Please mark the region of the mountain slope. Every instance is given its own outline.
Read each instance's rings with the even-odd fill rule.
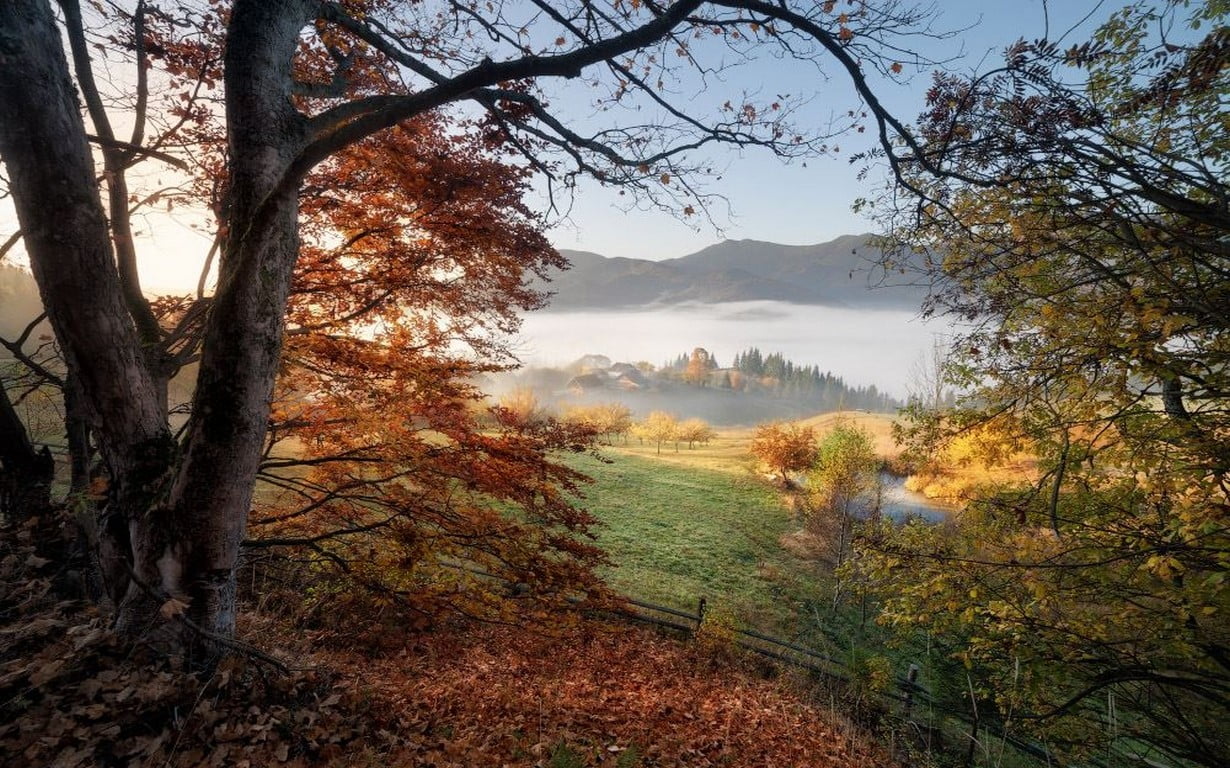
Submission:
[[[752,240],[725,241],[683,257],[660,261],[625,258],[608,258],[589,252],[562,250],[573,266],[569,270],[552,274],[550,283],[536,286],[554,292],[551,310],[626,308],[694,302],[710,303],[755,300],[773,300],[864,309],[917,309],[924,293],[917,287],[875,287],[879,273],[872,268],[881,251],[868,244],[869,235],[847,235],[823,244],[795,246]]]

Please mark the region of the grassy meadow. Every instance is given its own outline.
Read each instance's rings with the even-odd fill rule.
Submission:
[[[748,626],[797,635],[828,597],[827,576],[819,564],[783,542],[802,528],[785,494],[758,470],[748,452],[752,428],[720,430],[717,438],[705,446],[663,446],[660,455],[653,445],[641,445],[634,439],[602,449],[607,463],[588,456],[570,457],[569,463],[595,480],[586,489],[582,505],[603,522],[597,531],[598,543],[609,553],[615,565],[605,574],[612,585],[630,596],[693,611],[699,597],[705,596],[710,611],[723,611]],[[848,413],[821,415],[803,422],[815,426],[819,436],[843,419],[868,429],[880,450],[892,456],[891,417],[880,414]]]
[[[749,445],[754,431],[754,427],[729,427],[718,429],[719,437],[707,445],[699,445],[690,449],[684,443],[679,446],[663,445],[660,455],[652,444],[640,444],[634,437],[609,447],[609,453],[614,457],[625,455],[649,458],[665,464],[694,469],[708,469],[743,475],[754,474],[757,468],[749,453]],[[866,430],[872,438],[877,453],[887,458],[895,457],[901,452],[892,437],[893,416],[859,411],[840,411],[820,414],[794,423],[815,428],[817,437],[821,437],[839,423],[854,425]]]
[[[629,596],[693,611],[699,597],[706,597],[710,608],[736,613],[740,619],[759,625],[780,626],[788,624],[802,600],[814,594],[819,572],[813,564],[790,555],[778,541],[797,527],[779,491],[751,474],[684,466],[677,461],[657,460],[629,452],[609,451],[610,464],[586,456],[569,462],[594,479],[582,504],[604,524],[597,530],[598,542],[616,564],[605,575],[612,585]]]

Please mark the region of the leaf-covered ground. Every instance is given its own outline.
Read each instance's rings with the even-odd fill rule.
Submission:
[[[591,623],[565,637],[551,638],[502,627],[469,628],[464,634],[426,635],[402,651],[357,668],[336,657],[332,663],[345,664],[401,713],[401,724],[410,734],[409,765],[490,766],[811,766],[817,768],[868,768],[891,765],[887,757],[828,708],[808,704],[786,682],[769,680],[708,644],[679,642],[647,630]]]
[[[241,659],[228,661],[208,677],[187,674],[170,661],[129,657],[92,608],[56,598],[54,566],[23,545],[0,550],[0,765],[7,766],[382,766],[544,766],[550,768],[664,766],[811,766],[819,768],[873,768],[892,764],[884,754],[828,708],[810,705],[789,682],[769,680],[750,661],[731,658],[720,643],[682,642],[641,629],[586,620],[561,637],[550,637],[511,627],[464,624],[408,637],[393,650],[371,655],[333,643],[325,650],[267,617],[245,615],[245,633],[267,649],[274,645],[296,671],[284,674]]]

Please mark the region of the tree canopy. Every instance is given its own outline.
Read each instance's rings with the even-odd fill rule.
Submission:
[[[923,625],[961,639],[959,654],[987,674],[987,692],[1004,717],[1025,725],[1046,721],[1049,742],[1072,751],[1139,744],[1204,765],[1223,764],[1230,749],[1225,726],[1230,679],[1227,574],[1230,564],[1228,328],[1230,318],[1226,109],[1230,62],[1224,2],[1131,4],[1110,17],[1088,41],[1066,47],[1045,39],[1010,46],[1003,66],[978,76],[936,75],[913,147],[900,153],[901,184],[885,202],[898,257],[884,265],[889,270],[917,267],[932,286],[929,311],[956,315],[968,325],[953,347],[946,376],[966,393],[955,410],[918,423],[917,437],[956,436],[981,424],[1027,447],[1039,464],[1037,485],[984,491],[954,531],[916,527],[874,535],[867,546],[888,599],[885,617],[900,626]],[[1123,714],[1110,730],[1095,721],[1109,696]]]
[[[814,427],[777,422],[758,425],[752,437],[749,447],[751,454],[778,475],[782,483],[787,485],[791,484],[790,473],[806,471],[814,465],[817,455],[816,437]]]

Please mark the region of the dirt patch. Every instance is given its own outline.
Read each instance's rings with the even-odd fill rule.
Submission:
[[[785,534],[779,539],[779,544],[788,552],[799,559],[813,561],[823,559],[826,549],[826,543],[822,538],[806,530],[800,530]]]

